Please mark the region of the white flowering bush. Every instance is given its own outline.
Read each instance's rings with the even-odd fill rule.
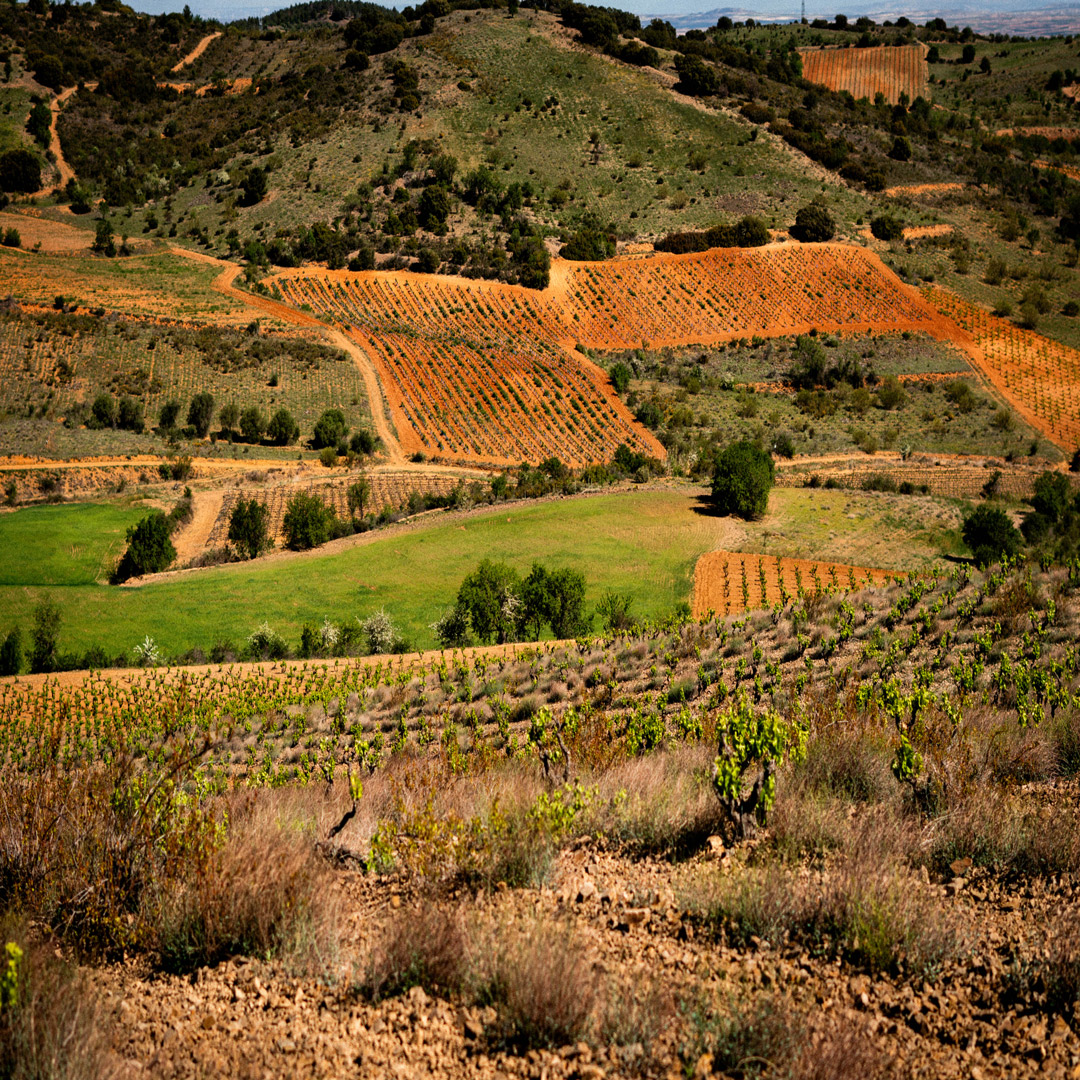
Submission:
[[[288,648],[283,638],[265,621],[252,632],[248,639],[248,647],[252,655],[277,659],[284,657],[288,652]]]
[[[331,622],[329,617],[325,617],[321,628],[319,632],[321,644],[324,650],[331,650],[336,647],[340,639],[341,633],[340,629]]]
[[[398,639],[398,633],[390,617],[383,607],[364,619],[359,621],[369,649],[372,654],[383,654],[391,652]]]
[[[136,666],[147,667],[158,666],[161,662],[161,657],[159,649],[150,635],[146,635],[143,641],[135,645],[133,651]]]

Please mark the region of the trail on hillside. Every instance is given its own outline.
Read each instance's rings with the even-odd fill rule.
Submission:
[[[207,35],[200,40],[195,47],[171,68],[171,72],[175,73],[180,71],[186,66],[192,63],[202,55],[213,41],[222,36],[222,32],[218,31]]]
[[[275,300],[239,289],[233,284],[242,268],[236,264],[178,247],[172,247],[170,252],[181,257],[222,267],[222,272],[214,279],[213,287],[220,292],[289,324],[319,330],[327,341],[341,348],[349,354],[362,376],[369,399],[372,420],[390,463],[397,465],[405,464],[405,455],[384,413],[382,392],[374,370],[366,355],[340,331],[312,315]]]
[[[31,197],[44,197],[64,188],[68,181],[75,178],[74,171],[64,158],[57,129],[57,123],[60,107],[74,94],[78,87],[74,86],[64,90],[50,101],[50,107],[51,116],[50,123],[50,138],[49,149],[53,155],[59,176],[57,184],[47,186],[34,193]]]

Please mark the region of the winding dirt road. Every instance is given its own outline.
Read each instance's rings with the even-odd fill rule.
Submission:
[[[174,246],[170,251],[178,256],[211,265],[221,266],[222,271],[213,282],[213,287],[220,292],[289,324],[319,330],[327,341],[350,355],[364,381],[375,429],[384,446],[390,464],[398,466],[407,464],[405,456],[385,414],[382,390],[370,361],[360,348],[343,332],[308,313],[275,300],[238,289],[234,283],[242,268],[236,264],[207,255]]]
[[[60,141],[57,130],[57,122],[60,108],[76,91],[77,87],[73,86],[64,90],[50,101],[51,118],[50,123],[50,136],[49,149],[53,156],[59,175],[57,183],[45,187],[34,193],[32,197],[44,197],[64,188],[68,181],[75,178],[75,172],[66,161],[63,155]]]
[[[202,55],[213,41],[222,36],[222,32],[218,31],[207,35],[200,40],[195,47],[171,68],[171,72],[174,73],[181,71],[184,67],[192,63]]]

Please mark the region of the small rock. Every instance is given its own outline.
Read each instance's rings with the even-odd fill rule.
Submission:
[[[963,858],[959,858],[950,863],[950,868],[955,877],[961,877],[972,867],[973,861],[969,856]]]
[[[650,909],[646,908],[628,908],[623,910],[623,920],[631,926],[645,923],[649,918],[651,914]]]

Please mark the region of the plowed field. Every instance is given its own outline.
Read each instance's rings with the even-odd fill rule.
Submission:
[[[1027,421],[1065,449],[1080,445],[1080,351],[1014,325],[1011,321],[993,315],[942,289],[933,287],[926,290],[926,295],[942,314],[953,320],[973,337],[974,347],[969,349],[973,361]]]
[[[551,287],[540,293],[513,286],[407,273],[294,270],[271,279],[289,304],[304,305],[345,330],[370,356],[382,381],[403,449],[451,460],[504,464],[556,456],[573,465],[608,459],[621,442],[661,458],[665,451],[612,393],[605,375],[574,346],[608,349],[726,342],[740,337],[784,335],[818,329],[831,332],[919,330],[950,340],[957,330],[863,248],[829,245],[777,245],[754,250],[718,249],[699,254],[615,260],[605,263],[554,263]]]
[[[700,557],[695,567],[693,597],[693,614],[697,617],[711,611],[718,616],[765,607],[796,597],[803,591],[810,593],[833,586],[849,591],[903,577],[895,572],[849,566],[843,564],[716,550]]]
[[[922,45],[869,48],[809,48],[800,50],[805,78],[835,91],[847,91],[857,99],[866,98],[872,102],[879,91],[891,105],[898,103],[901,92],[905,92],[912,100],[923,93],[927,82],[928,70]]]

